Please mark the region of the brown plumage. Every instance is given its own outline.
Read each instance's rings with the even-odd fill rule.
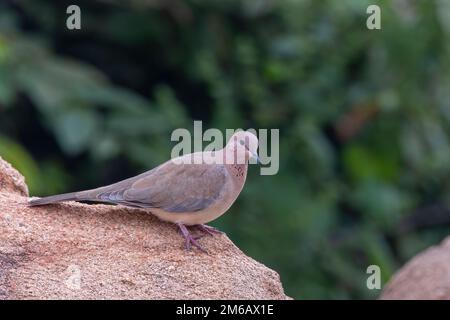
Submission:
[[[66,201],[89,201],[104,202],[139,208],[150,209],[150,212],[165,221],[169,221],[177,224],[186,240],[187,249],[192,244],[200,249],[204,250],[189,232],[185,225],[193,225],[207,234],[220,233],[216,230],[204,224],[215,219],[227,211],[237,198],[242,189],[246,179],[248,159],[257,156],[258,139],[252,133],[240,131],[234,134],[224,149],[214,152],[201,152],[187,155],[168,161],[153,169],[134,177],[106,186],[94,189],[34,199],[29,200],[29,206],[43,205]]]

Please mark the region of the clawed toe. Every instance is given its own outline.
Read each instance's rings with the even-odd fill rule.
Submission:
[[[217,229],[213,227],[207,225],[201,224],[195,226],[203,232],[211,236],[213,236],[219,234],[224,234],[224,232],[220,231]]]
[[[186,226],[182,224],[178,224],[178,226],[186,242],[185,244],[186,250],[190,250],[192,245],[193,246],[197,248],[201,251],[207,253],[207,251],[196,241],[199,239],[203,237],[205,235],[191,235],[189,231],[186,227]]]
[[[186,240],[186,250],[190,250],[192,245],[197,248],[201,251],[207,253],[207,252],[196,240],[197,237],[189,236]]]

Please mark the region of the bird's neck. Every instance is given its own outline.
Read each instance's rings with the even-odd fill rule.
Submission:
[[[245,164],[233,164],[227,165],[227,168],[231,176],[236,184],[244,184],[246,179],[248,166],[247,163]]]
[[[245,155],[237,155],[237,148],[227,148],[221,151],[224,162],[225,165],[232,178],[234,183],[242,188],[242,187],[245,182],[247,173],[248,165],[248,159],[245,159]]]

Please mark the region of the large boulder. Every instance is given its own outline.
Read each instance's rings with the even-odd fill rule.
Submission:
[[[405,299],[409,300],[424,299],[450,299],[450,236],[438,246],[432,247],[417,255],[398,271],[384,288],[382,293],[379,299]]]
[[[197,250],[185,251],[182,238],[174,225],[163,222],[142,210],[106,205],[87,205],[74,202],[37,207],[27,207],[27,188],[21,175],[0,157],[0,299],[287,299],[277,273],[245,255],[224,235],[199,239],[209,253],[205,254]]]

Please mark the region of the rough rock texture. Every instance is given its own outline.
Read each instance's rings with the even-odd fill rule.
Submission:
[[[24,177],[7,162],[0,157],[0,192],[4,193],[5,192],[16,193],[23,196],[28,196],[28,189],[25,183]]]
[[[30,208],[26,206],[27,190],[23,177],[0,157],[0,299],[286,299],[278,274],[243,254],[226,236],[206,237],[199,240],[208,249],[209,255],[195,250],[186,252],[183,247],[183,241],[175,226],[158,220],[144,211],[115,206],[69,203]]]
[[[417,255],[402,268],[397,272],[385,287],[379,299],[406,299],[410,300],[423,299],[450,299],[450,236],[438,246],[432,247]]]

